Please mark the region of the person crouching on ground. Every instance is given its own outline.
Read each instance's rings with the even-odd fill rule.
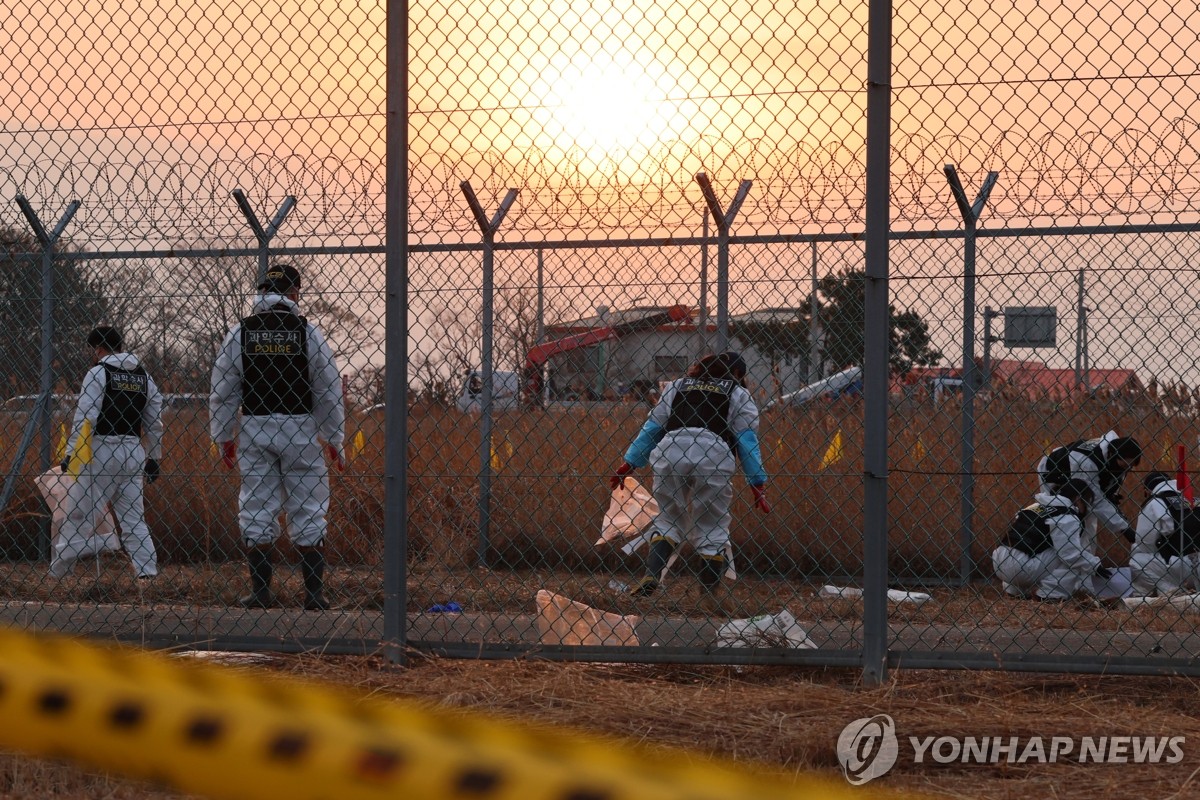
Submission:
[[[1093,576],[1107,580],[1113,573],[1085,543],[1084,520],[1093,501],[1093,493],[1086,480],[1075,478],[1062,482],[1057,491],[1037,493],[1033,504],[1021,510],[1012,521],[1003,541],[992,553],[993,566],[1006,594],[1019,597],[1032,595],[1044,601],[1061,602],[1081,593],[1091,594]]]
[[[1190,591],[1200,590],[1200,557],[1197,553],[1197,543],[1190,533],[1194,526],[1185,523],[1185,516],[1190,517],[1192,511],[1185,504],[1176,482],[1160,471],[1155,471],[1148,474],[1144,481],[1146,499],[1138,516],[1135,541],[1130,553],[1130,568],[1134,594],[1141,596],[1160,596],[1183,590]]]
[[[706,611],[728,613],[724,600],[718,593],[726,565],[724,555],[729,538],[732,480],[738,460],[754,495],[754,504],[763,514],[771,511],[765,496],[766,481],[757,433],[760,412],[744,384],[746,365],[739,353],[728,352],[704,357],[690,367],[687,376],[669,383],[610,480],[613,490],[622,483],[625,475],[650,462],[654,473],[653,493],[660,509],[650,541],[646,575],[629,590],[632,596],[645,597],[655,593],[668,560],[687,536],[703,560],[699,578],[704,590],[702,605]],[[690,534],[684,534],[689,519],[693,522]]]

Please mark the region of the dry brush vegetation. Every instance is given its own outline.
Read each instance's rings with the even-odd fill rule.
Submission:
[[[493,429],[489,564],[499,568],[593,572],[613,566],[613,556],[593,546],[608,499],[606,478],[643,422],[646,408],[632,403],[499,414]],[[774,511],[765,517],[752,510],[742,479],[736,480],[732,535],[742,572],[802,581],[861,573],[863,434],[861,401],[841,400],[763,415],[760,434]],[[974,542],[971,553],[979,577],[985,577],[989,551],[1015,511],[1029,502],[1035,488],[1032,465],[1053,445],[1114,429],[1143,441],[1147,457],[1126,486],[1125,512],[1136,514],[1141,475],[1150,468],[1172,469],[1175,444],[1193,446],[1200,431],[1192,415],[1164,415],[1158,406],[1119,398],[1097,398],[1077,404],[1034,405],[1026,401],[995,398],[978,402],[975,431]],[[961,413],[956,404],[896,401],[889,422],[889,550],[892,576],[912,582],[956,576],[960,559]],[[413,570],[462,572],[475,566],[478,547],[480,445],[477,418],[448,409],[415,407],[409,416],[407,556]],[[237,476],[221,469],[202,417],[168,418],[162,479],[147,490],[147,516],[164,565],[219,565],[240,560],[236,514]],[[383,554],[384,412],[351,415],[347,444],[351,460],[345,473],[334,473],[328,544],[332,563],[364,573],[377,571]],[[37,440],[0,524],[0,555],[11,561],[36,559],[43,548],[45,509],[33,486]],[[0,439],[12,453],[21,435],[19,420],[0,420]],[[1119,543],[1109,557],[1124,559]],[[635,475],[649,485],[648,468]]]

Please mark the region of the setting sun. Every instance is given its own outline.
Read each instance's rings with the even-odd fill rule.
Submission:
[[[538,100],[546,133],[560,150],[580,149],[595,161],[617,151],[651,147],[668,133],[669,110],[664,101],[666,93],[642,66],[627,58],[622,62],[606,56],[599,56],[585,63],[576,60],[560,65],[552,64],[540,83],[544,93]]]

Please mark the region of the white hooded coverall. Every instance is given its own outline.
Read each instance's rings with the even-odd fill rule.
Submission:
[[[308,377],[312,394],[312,412],[308,414],[282,414],[250,415],[240,414],[243,387],[242,322],[234,326],[224,339],[213,367],[210,401],[210,435],[219,444],[238,438],[237,460],[242,479],[239,497],[239,524],[245,543],[252,548],[274,542],[281,534],[279,519],[281,511],[287,514],[290,541],[297,547],[319,547],[325,537],[330,494],[328,471],[320,439],[341,450],[344,440],[345,412],[341,379],[332,350],[319,328],[309,322],[306,326]],[[266,293],[257,296],[251,313],[258,314],[275,309],[298,314],[297,304],[280,294]]]
[[[1200,555],[1193,553],[1170,557],[1169,561],[1160,553],[1158,546],[1160,538],[1175,533],[1179,521],[1174,512],[1182,499],[1175,480],[1166,480],[1156,486],[1138,516],[1135,541],[1130,554],[1131,577],[1135,595],[1142,596],[1163,595],[1184,589],[1191,591],[1200,590]]]
[[[1095,537],[1087,535],[1085,526],[1077,513],[1067,513],[1051,517],[1045,521],[1050,530],[1051,546],[1038,554],[1030,555],[1005,544],[997,546],[992,553],[993,568],[1006,593],[1015,596],[1025,596],[1032,592],[1042,599],[1068,598],[1081,590],[1090,591],[1092,585],[1091,578],[1102,561],[1095,553]],[[1074,509],[1073,501],[1058,494],[1040,493],[1034,497],[1036,503],[1049,508]]]
[[[140,437],[133,435],[101,435],[94,433],[104,402],[107,373],[102,364],[123,370],[135,370],[139,365],[138,357],[129,353],[106,355],[85,374],[74,415],[67,453],[77,459],[83,450],[85,423],[90,430],[90,459],[81,463],[78,476],[68,489],[65,517],[52,556],[50,573],[59,577],[65,575],[78,558],[95,552],[91,542],[98,520],[110,503],[120,527],[122,545],[129,555],[137,577],[154,577],[158,571],[155,547],[145,520],[143,489],[143,472],[147,458],[161,459],[163,429],[161,416],[162,396],[152,378],[147,375],[147,393],[141,419],[145,448]]]

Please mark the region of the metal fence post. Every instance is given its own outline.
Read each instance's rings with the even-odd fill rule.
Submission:
[[[971,551],[973,541],[975,424],[974,413],[977,368],[975,362],[975,271],[977,222],[990,193],[998,177],[998,173],[989,171],[973,204],[968,201],[954,165],[946,164],[944,170],[964,222],[963,368],[962,374],[961,511],[961,528],[960,581],[964,586],[970,582],[974,567]]]
[[[491,466],[491,444],[493,404],[493,384],[494,248],[496,232],[517,197],[518,189],[509,189],[493,217],[489,220],[469,182],[465,180],[459,184],[483,236],[483,295],[481,365],[482,391],[480,401],[481,435],[479,483],[480,487],[478,559],[481,566],[487,566],[490,533]]]
[[[402,178],[385,180],[385,405],[384,481],[383,654],[388,663],[404,663],[407,638],[407,573],[408,463],[408,371],[409,355],[408,318],[408,181]],[[390,176],[408,176],[408,37],[409,8],[407,0],[386,0],[386,90],[385,173]]]
[[[259,247],[256,285],[261,284],[265,279],[268,267],[269,245],[283,221],[296,203],[296,197],[287,195],[266,228],[262,226],[241,188],[233,190],[232,195],[255,235]]]
[[[718,232],[717,305],[717,327],[716,352],[722,352],[728,349],[729,339],[728,327],[729,249],[730,228],[753,183],[749,180],[743,179],[727,212],[722,210],[711,183],[706,173],[696,173],[695,180],[700,186],[713,219],[717,226]]]
[[[886,680],[888,667],[887,585],[888,571],[887,512],[888,490],[887,479],[888,303],[890,207],[890,146],[891,0],[870,0],[868,11],[868,52],[866,95],[865,229],[864,344],[863,381],[864,405],[863,652],[863,682],[868,686],[876,686]]]
[[[49,468],[52,456],[52,432],[51,403],[54,381],[53,311],[54,307],[53,284],[53,265],[54,249],[62,234],[80,206],[80,200],[71,201],[61,218],[51,231],[47,232],[36,212],[25,196],[18,195],[15,199],[42,249],[41,260],[41,295],[40,398],[26,424],[22,439],[9,472],[0,499],[0,510],[6,507],[15,489],[16,478],[22,467],[36,430],[40,428],[42,435],[42,448],[39,470],[44,471]]]

